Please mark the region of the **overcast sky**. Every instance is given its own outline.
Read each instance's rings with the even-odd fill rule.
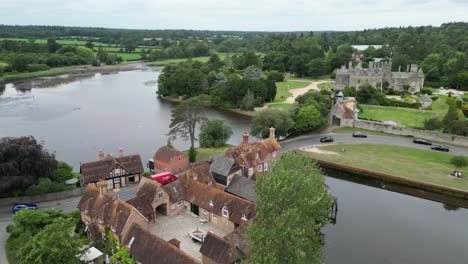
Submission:
[[[158,0],[0,0],[0,24],[88,26],[99,27],[147,29],[187,29],[265,31],[358,30],[391,26],[400,26],[439,25],[443,23],[457,21],[468,21],[468,0],[311,0],[307,1],[293,0],[283,1],[271,0]]]

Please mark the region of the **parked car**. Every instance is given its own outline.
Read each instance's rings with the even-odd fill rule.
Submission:
[[[39,207],[35,204],[31,203],[19,203],[21,204],[16,204],[12,209],[12,211],[15,215],[18,211],[26,209],[31,210],[37,210],[38,208]]]
[[[334,140],[331,136],[328,136],[320,138],[320,142],[323,142],[321,143],[326,142],[333,142]]]
[[[449,152],[450,148],[448,146],[442,145],[433,145],[432,144],[431,149],[440,151]]]
[[[427,140],[418,138],[414,138],[416,139],[413,139],[413,143],[427,145],[432,145],[432,142],[431,142]]]
[[[354,137],[365,138],[367,138],[367,134],[360,132],[355,132],[351,135]]]
[[[161,184],[165,184],[169,183],[178,179],[179,178],[170,172],[162,172],[164,173],[155,174],[157,175],[153,175],[149,178],[152,180],[154,180]]]

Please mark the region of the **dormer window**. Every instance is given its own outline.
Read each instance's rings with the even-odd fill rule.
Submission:
[[[260,164],[261,165],[257,165],[257,171],[261,172],[262,170],[262,165]]]
[[[112,232],[116,232],[116,230],[114,226],[111,226],[111,228]]]
[[[197,175],[193,175],[192,179],[193,177],[193,180],[197,180],[198,179]]]
[[[247,221],[247,217],[245,213],[242,213],[241,215],[241,219],[245,221]]]
[[[229,212],[227,208],[225,207],[222,208],[222,213],[223,217],[229,217]]]
[[[103,220],[99,218],[98,219],[98,223],[103,224]]]
[[[211,207],[215,206],[214,205],[213,201],[211,200],[210,199],[209,206]]]

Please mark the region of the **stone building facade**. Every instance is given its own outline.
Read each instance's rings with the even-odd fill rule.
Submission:
[[[391,72],[392,62],[375,62],[371,61],[368,68],[363,68],[361,61],[354,69],[351,62],[348,63],[348,67],[342,64],[341,68],[336,70],[335,84],[332,87],[333,90],[342,90],[347,86],[355,87],[357,90],[361,86],[367,83],[379,89],[383,88],[386,81],[389,89],[401,91],[403,90],[403,86],[408,85],[410,93],[418,93],[423,88],[424,82],[424,74],[421,68],[420,68],[415,64],[408,65],[406,71],[401,71],[401,67],[398,72]]]

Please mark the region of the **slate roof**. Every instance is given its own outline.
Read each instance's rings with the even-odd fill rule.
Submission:
[[[161,161],[166,163],[171,161],[174,158],[180,155],[184,155],[180,151],[174,148],[166,146],[162,146],[164,147],[160,147],[154,155],[153,157],[154,161]]]
[[[250,201],[256,203],[257,201],[257,196],[255,188],[255,181],[249,179],[245,177],[237,175],[235,175],[231,181],[229,186],[225,189],[225,191],[232,194]]]
[[[136,224],[133,224],[130,228],[128,235],[124,238],[123,245],[128,247],[132,239],[133,240],[130,246],[131,256],[140,263],[145,264],[151,264],[155,263],[162,264],[185,264],[200,263],[172,244],[167,242]]]
[[[126,175],[139,174],[144,172],[144,171],[140,155],[132,155],[115,158],[108,154],[105,159],[97,161],[85,163],[81,164],[80,169],[82,175],[83,181],[86,184],[90,182],[97,182],[102,179],[106,179],[109,178],[109,174],[116,165],[120,166],[128,172]]]
[[[235,163],[234,159],[229,157],[219,155],[215,155],[212,162],[210,166],[211,172],[214,173],[224,176],[226,176],[230,174],[232,168]]]

